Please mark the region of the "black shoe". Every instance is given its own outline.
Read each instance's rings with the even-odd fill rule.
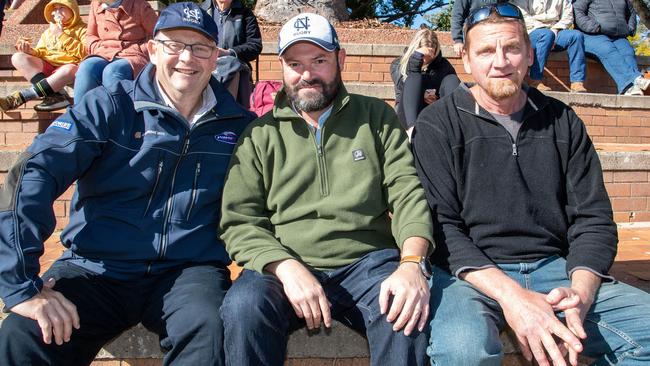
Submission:
[[[66,96],[60,93],[55,94],[44,98],[43,102],[33,107],[36,111],[45,112],[53,111],[67,107],[71,104],[70,103]]]

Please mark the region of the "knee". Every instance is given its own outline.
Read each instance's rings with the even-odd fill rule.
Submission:
[[[104,81],[109,80],[116,82],[127,79],[132,79],[132,70],[130,64],[127,62],[113,61],[106,66],[103,71],[102,77]]]
[[[14,68],[19,69],[23,67],[31,56],[25,53],[21,52],[18,52],[13,54],[11,58],[11,62],[14,67]]]
[[[555,34],[550,29],[546,28],[541,28],[534,31],[533,32],[537,33],[536,36],[537,39],[536,44],[551,44],[554,42],[555,38]]]
[[[279,290],[265,286],[264,281],[260,281],[250,282],[246,284],[240,285],[241,279],[236,281],[232,288],[228,291],[221,307],[221,316],[226,327],[230,325],[234,324],[245,329],[257,328],[260,324],[273,320],[280,321],[282,312],[279,308],[281,299],[275,299],[284,295],[281,288]]]
[[[502,347],[498,335],[495,339],[491,339],[486,335],[478,334],[477,330],[459,329],[453,332],[443,332],[435,334],[436,330],[433,328],[427,353],[431,360],[431,365],[466,365],[497,366],[501,364],[502,356]]]
[[[68,79],[73,79],[75,76],[78,70],[78,66],[74,64],[67,64],[62,66],[57,69],[57,72],[59,72]]]
[[[12,314],[3,321],[0,330],[0,353],[13,353],[17,352],[24,355],[29,349],[34,349],[38,348],[38,344],[41,344],[40,337],[40,329],[34,320],[13,314]]]
[[[567,32],[570,42],[573,43],[584,44],[584,36],[582,32],[575,30],[564,30],[561,32]]]

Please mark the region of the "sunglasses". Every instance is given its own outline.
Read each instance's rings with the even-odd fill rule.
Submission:
[[[519,8],[513,4],[506,2],[502,2],[504,3],[500,3],[489,5],[476,9],[469,14],[467,21],[467,26],[465,30],[466,34],[472,27],[488,18],[494,10],[499,16],[503,17],[519,19],[523,21],[523,16]]]

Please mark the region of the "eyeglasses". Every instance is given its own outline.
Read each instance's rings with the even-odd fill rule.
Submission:
[[[193,55],[199,58],[206,59],[210,57],[216,48],[203,44],[188,44],[177,41],[169,40],[153,39],[163,45],[163,51],[167,54],[174,55],[178,55],[182,53],[185,49],[189,47]]]
[[[464,33],[467,33],[472,27],[488,18],[494,10],[501,17],[513,18],[523,20],[523,15],[518,7],[508,2],[503,2],[505,3],[500,3],[489,5],[476,9],[469,14],[467,21],[467,26]]]

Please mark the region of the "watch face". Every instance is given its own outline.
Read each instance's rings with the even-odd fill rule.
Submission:
[[[431,278],[432,274],[432,266],[428,258],[424,258],[420,263],[420,267],[424,275],[427,279]]]

